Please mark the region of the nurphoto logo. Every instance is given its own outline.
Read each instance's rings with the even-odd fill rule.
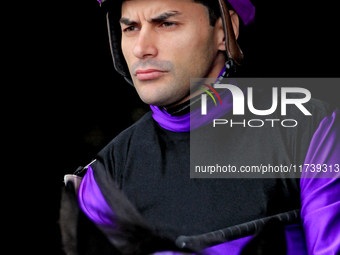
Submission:
[[[305,116],[309,116],[313,115],[302,105],[311,99],[311,95],[310,91],[304,88],[296,87],[282,87],[280,100],[281,102],[281,116],[286,116],[287,112],[286,109],[289,104],[295,105]],[[233,115],[245,115],[245,99],[243,91],[237,86],[230,84],[215,84],[211,86],[204,83],[200,83],[205,87],[210,89],[216,96],[222,106],[222,101],[219,95],[215,89],[228,89],[231,93],[233,101]],[[234,125],[242,125],[245,127],[247,123],[249,127],[262,127],[266,122],[271,123],[273,128],[275,122],[280,122],[283,127],[295,127],[299,123],[294,119],[286,119],[282,120],[278,119],[253,119],[241,122],[234,122],[223,119],[213,119],[213,126],[230,123],[231,127]],[[253,87],[247,87],[247,105],[250,112],[258,116],[265,116],[273,113],[277,110],[279,97],[277,87],[272,87],[271,107],[269,109],[261,110],[255,108],[253,102]],[[207,93],[212,98],[216,107],[217,104],[213,94],[204,88],[200,87],[205,93],[201,94],[201,115],[207,115]],[[305,98],[287,98],[287,93],[297,93],[304,94]]]

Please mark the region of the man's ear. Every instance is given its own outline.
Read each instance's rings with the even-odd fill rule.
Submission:
[[[225,36],[223,26],[222,19],[223,18],[219,17],[216,22],[215,25],[215,29],[217,32],[218,50],[222,51],[226,51],[225,44]],[[235,11],[231,10],[229,12],[235,37],[237,39],[239,35],[239,19],[238,15]]]
[[[230,10],[229,12],[232,23],[233,29],[235,36],[236,39],[238,39],[239,33],[239,17],[237,13],[233,10]]]

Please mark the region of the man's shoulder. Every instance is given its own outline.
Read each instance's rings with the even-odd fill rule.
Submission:
[[[306,104],[306,108],[310,110],[313,116],[313,113],[317,115],[323,116],[323,117],[331,115],[337,108],[337,107],[329,103],[319,99],[314,98],[310,98],[312,99],[307,103]]]
[[[149,111],[137,121],[133,124],[124,130],[115,137],[112,141],[120,140],[121,139],[125,139],[130,136],[140,132],[144,133],[148,127],[149,128],[150,128],[154,126],[154,121],[152,117],[152,111]]]
[[[294,118],[300,122],[300,123],[305,127],[309,126],[314,128],[311,129],[316,129],[325,118],[332,115],[337,108],[337,107],[331,104],[320,99],[315,98],[311,98],[308,102],[302,104],[302,108],[303,106],[310,114],[311,115],[307,115],[301,112],[303,111],[296,106],[298,105],[290,104],[292,105],[287,105],[287,118]],[[297,95],[298,98],[301,95]],[[291,96],[294,97],[294,95]]]
[[[305,94],[292,92],[286,94],[286,102],[282,103],[281,92],[279,89],[277,97],[279,99],[276,101],[277,105],[277,109],[274,114],[278,116],[284,116],[294,118],[298,118],[303,121],[307,121],[306,116],[311,116],[314,121],[323,119],[324,117],[329,116],[337,109],[337,107],[323,100],[312,97],[306,102],[304,99],[306,96]],[[273,103],[272,98],[272,90],[265,87],[258,86],[255,90],[253,94],[255,95],[255,102],[254,107],[260,109],[270,109]],[[306,112],[301,111],[304,107],[311,115],[306,115]],[[284,107],[286,114],[282,114],[282,107]],[[295,102],[291,101],[295,99],[297,100]]]

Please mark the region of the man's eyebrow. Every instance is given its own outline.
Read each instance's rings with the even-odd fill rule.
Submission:
[[[154,18],[151,19],[151,22],[161,22],[171,17],[177,16],[182,14],[181,12],[177,11],[173,10],[175,11],[171,11],[165,12],[160,14]]]
[[[163,13],[162,13],[157,16],[153,18],[152,17],[150,21],[149,20],[150,24],[152,22],[161,22],[171,17],[177,16],[182,14],[181,12],[177,11],[168,11]],[[124,17],[122,17],[119,22],[128,26],[135,25],[139,23],[137,22]]]
[[[137,24],[137,22],[129,20],[128,18],[122,17],[119,22],[128,26],[135,25]]]

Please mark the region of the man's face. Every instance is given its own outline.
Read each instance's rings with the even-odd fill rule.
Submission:
[[[122,2],[122,16],[120,21],[122,32],[122,51],[129,68],[135,87],[140,97],[145,103],[160,106],[168,106],[180,101],[190,94],[190,78],[211,77],[217,76],[224,63],[216,63],[218,48],[218,38],[215,27],[209,25],[209,16],[207,8],[190,0],[131,0]]]

